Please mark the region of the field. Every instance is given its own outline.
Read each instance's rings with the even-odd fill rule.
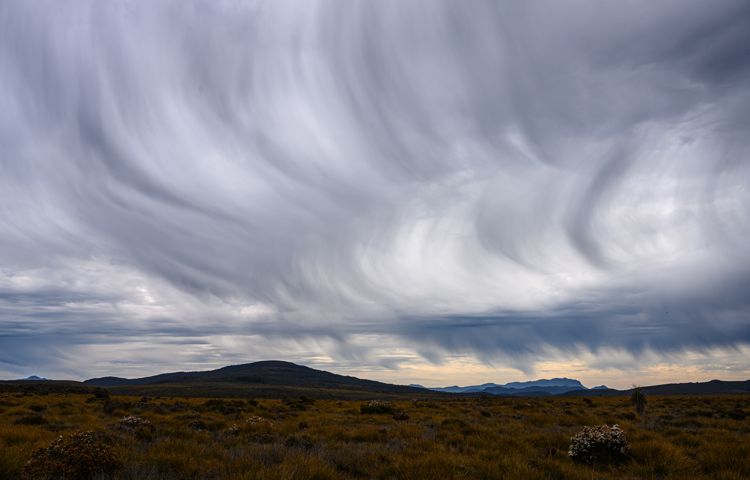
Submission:
[[[470,398],[418,400],[406,398],[391,401],[383,407],[384,413],[361,413],[362,400],[262,399],[225,399],[113,396],[107,394],[0,392],[0,479],[21,479],[24,466],[37,448],[45,447],[59,437],[82,431],[100,432],[91,437],[114,458],[113,479],[328,479],[351,478],[403,479],[615,479],[692,478],[733,479],[750,478],[750,398],[744,396],[686,397],[649,397],[646,419],[636,416],[627,398]],[[631,446],[622,462],[587,465],[573,462],[568,455],[569,439],[584,426],[617,423],[624,431]],[[74,462],[91,461],[85,455]],[[122,421],[127,415],[140,418]]]

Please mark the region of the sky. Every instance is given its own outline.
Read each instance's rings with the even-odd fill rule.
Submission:
[[[744,0],[584,1],[362,1],[0,0],[0,379],[28,376],[81,379],[104,375],[137,376],[273,359],[384,381],[438,386],[565,376],[611,386],[750,377],[750,3]]]

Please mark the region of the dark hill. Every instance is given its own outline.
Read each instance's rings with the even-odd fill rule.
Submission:
[[[95,386],[91,385],[85,385],[80,382],[75,381],[55,380],[41,380],[37,381],[24,379],[22,380],[0,381],[0,393],[21,393],[42,395],[53,394],[91,394],[101,390]]]
[[[697,395],[706,394],[710,395],[721,394],[750,394],[750,380],[742,381],[728,381],[713,380],[706,382],[667,384],[644,387],[640,388],[644,393],[654,395],[672,395],[676,394],[685,395]],[[631,393],[632,389],[626,392]]]
[[[750,380],[742,381],[728,381],[713,380],[706,382],[682,383],[666,384],[640,387],[640,390],[647,395],[712,395],[735,394],[750,394]],[[630,395],[633,391],[633,389],[624,390],[606,389],[577,390],[564,393],[565,396],[621,396]]]
[[[200,394],[231,395],[245,394],[258,395],[310,394],[318,396],[368,396],[375,393],[388,394],[413,394],[424,396],[427,392],[423,389],[407,386],[395,385],[336,374],[282,361],[262,361],[253,363],[225,367],[215,370],[207,371],[167,373],[143,378],[129,379],[114,377],[106,377],[87,380],[83,384],[108,388],[120,393],[174,395],[185,395],[192,391]]]

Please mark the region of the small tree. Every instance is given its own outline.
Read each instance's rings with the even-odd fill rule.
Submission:
[[[634,385],[634,388],[630,398],[631,403],[634,407],[636,412],[641,418],[645,423],[645,417],[647,404],[647,400],[645,395],[642,391],[640,387]]]

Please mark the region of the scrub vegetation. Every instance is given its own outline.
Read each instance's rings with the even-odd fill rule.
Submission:
[[[0,392],[0,479],[37,478],[81,478],[145,480],[152,479],[550,479],[735,479],[750,478],[750,398],[746,396],[649,397],[649,412],[645,420],[635,413],[629,398],[464,398],[414,399],[407,397],[379,401],[314,399],[303,396],[280,399],[230,398],[199,398],[111,396],[103,390],[91,393]],[[628,443],[614,462],[605,455],[583,457],[583,462],[570,457],[571,438],[594,438],[592,432],[616,433],[617,440]]]

